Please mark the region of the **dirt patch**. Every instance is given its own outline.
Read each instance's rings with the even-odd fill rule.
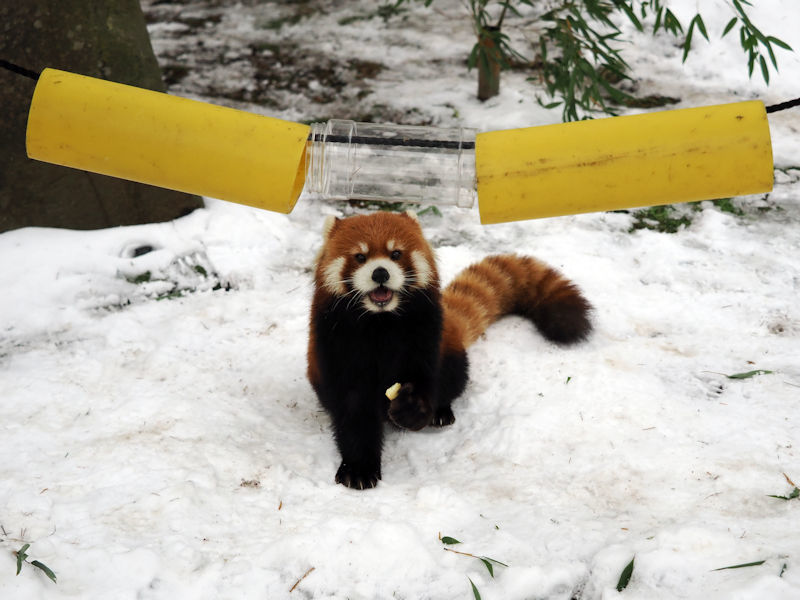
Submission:
[[[325,118],[356,118],[380,121],[403,119],[407,115],[370,100],[373,80],[386,70],[382,62],[322,50],[317,40],[308,39],[291,26],[305,19],[327,14],[331,1],[297,0],[275,4],[221,0],[143,0],[142,7],[145,13],[154,47],[170,92],[234,104],[255,104],[276,111],[297,111],[300,106],[310,121]]]

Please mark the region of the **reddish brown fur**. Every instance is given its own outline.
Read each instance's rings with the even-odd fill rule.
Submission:
[[[381,476],[382,422],[387,419],[403,429],[416,430],[429,425],[441,427],[455,422],[451,404],[466,388],[468,375],[467,348],[495,321],[508,313],[528,317],[548,339],[560,343],[573,343],[586,337],[591,330],[590,306],[576,286],[549,266],[531,257],[511,255],[491,256],[465,269],[441,293],[433,253],[415,218],[408,215],[381,213],[332,221],[316,267],[308,352],[308,377],[329,415],[342,459],[335,481],[359,489],[376,485]],[[394,383],[402,384],[398,396],[389,402],[383,391]],[[382,301],[372,294],[386,282],[392,292]]]
[[[443,346],[450,348],[467,348],[496,320],[507,314],[520,314],[534,319],[537,310],[543,307],[570,304],[580,308],[579,312],[586,312],[590,307],[576,286],[552,268],[532,257],[511,255],[498,255],[488,257],[462,271],[443,291],[442,298],[444,309],[444,329]],[[590,328],[587,321],[579,329],[587,329],[577,338],[584,338]]]

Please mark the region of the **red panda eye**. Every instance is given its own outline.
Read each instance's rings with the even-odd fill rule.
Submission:
[[[355,253],[355,259],[357,262],[362,264],[366,262],[366,257],[365,255],[361,253],[357,253],[356,255]]]
[[[402,256],[402,252],[399,250],[395,250],[391,253],[390,257],[391,259],[396,261],[397,260]]]

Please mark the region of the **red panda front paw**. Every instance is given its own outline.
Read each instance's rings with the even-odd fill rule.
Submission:
[[[443,427],[451,425],[455,422],[455,417],[450,406],[446,406],[444,407],[440,407],[436,409],[433,419],[431,424],[435,427]]]
[[[335,482],[351,488],[360,490],[374,488],[381,478],[380,467],[376,469],[367,467],[361,465],[342,462],[336,474],[335,478]]]
[[[429,401],[424,397],[414,393],[414,389],[412,384],[408,383],[402,385],[396,398],[391,401],[389,408],[389,417],[392,422],[399,427],[414,431],[418,431],[431,423],[433,415],[433,411]]]

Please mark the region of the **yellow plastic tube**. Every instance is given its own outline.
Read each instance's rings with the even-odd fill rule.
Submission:
[[[768,121],[763,103],[758,100],[724,105],[685,109],[479,134],[476,139],[476,171],[479,207],[482,223],[497,223],[526,219],[729,197],[771,191],[773,183],[773,160]]]
[[[304,152],[310,128],[304,125],[47,68],[41,74],[31,103],[27,133],[27,155],[35,159],[180,191],[218,198],[287,214],[292,210],[302,190],[305,176]]]

